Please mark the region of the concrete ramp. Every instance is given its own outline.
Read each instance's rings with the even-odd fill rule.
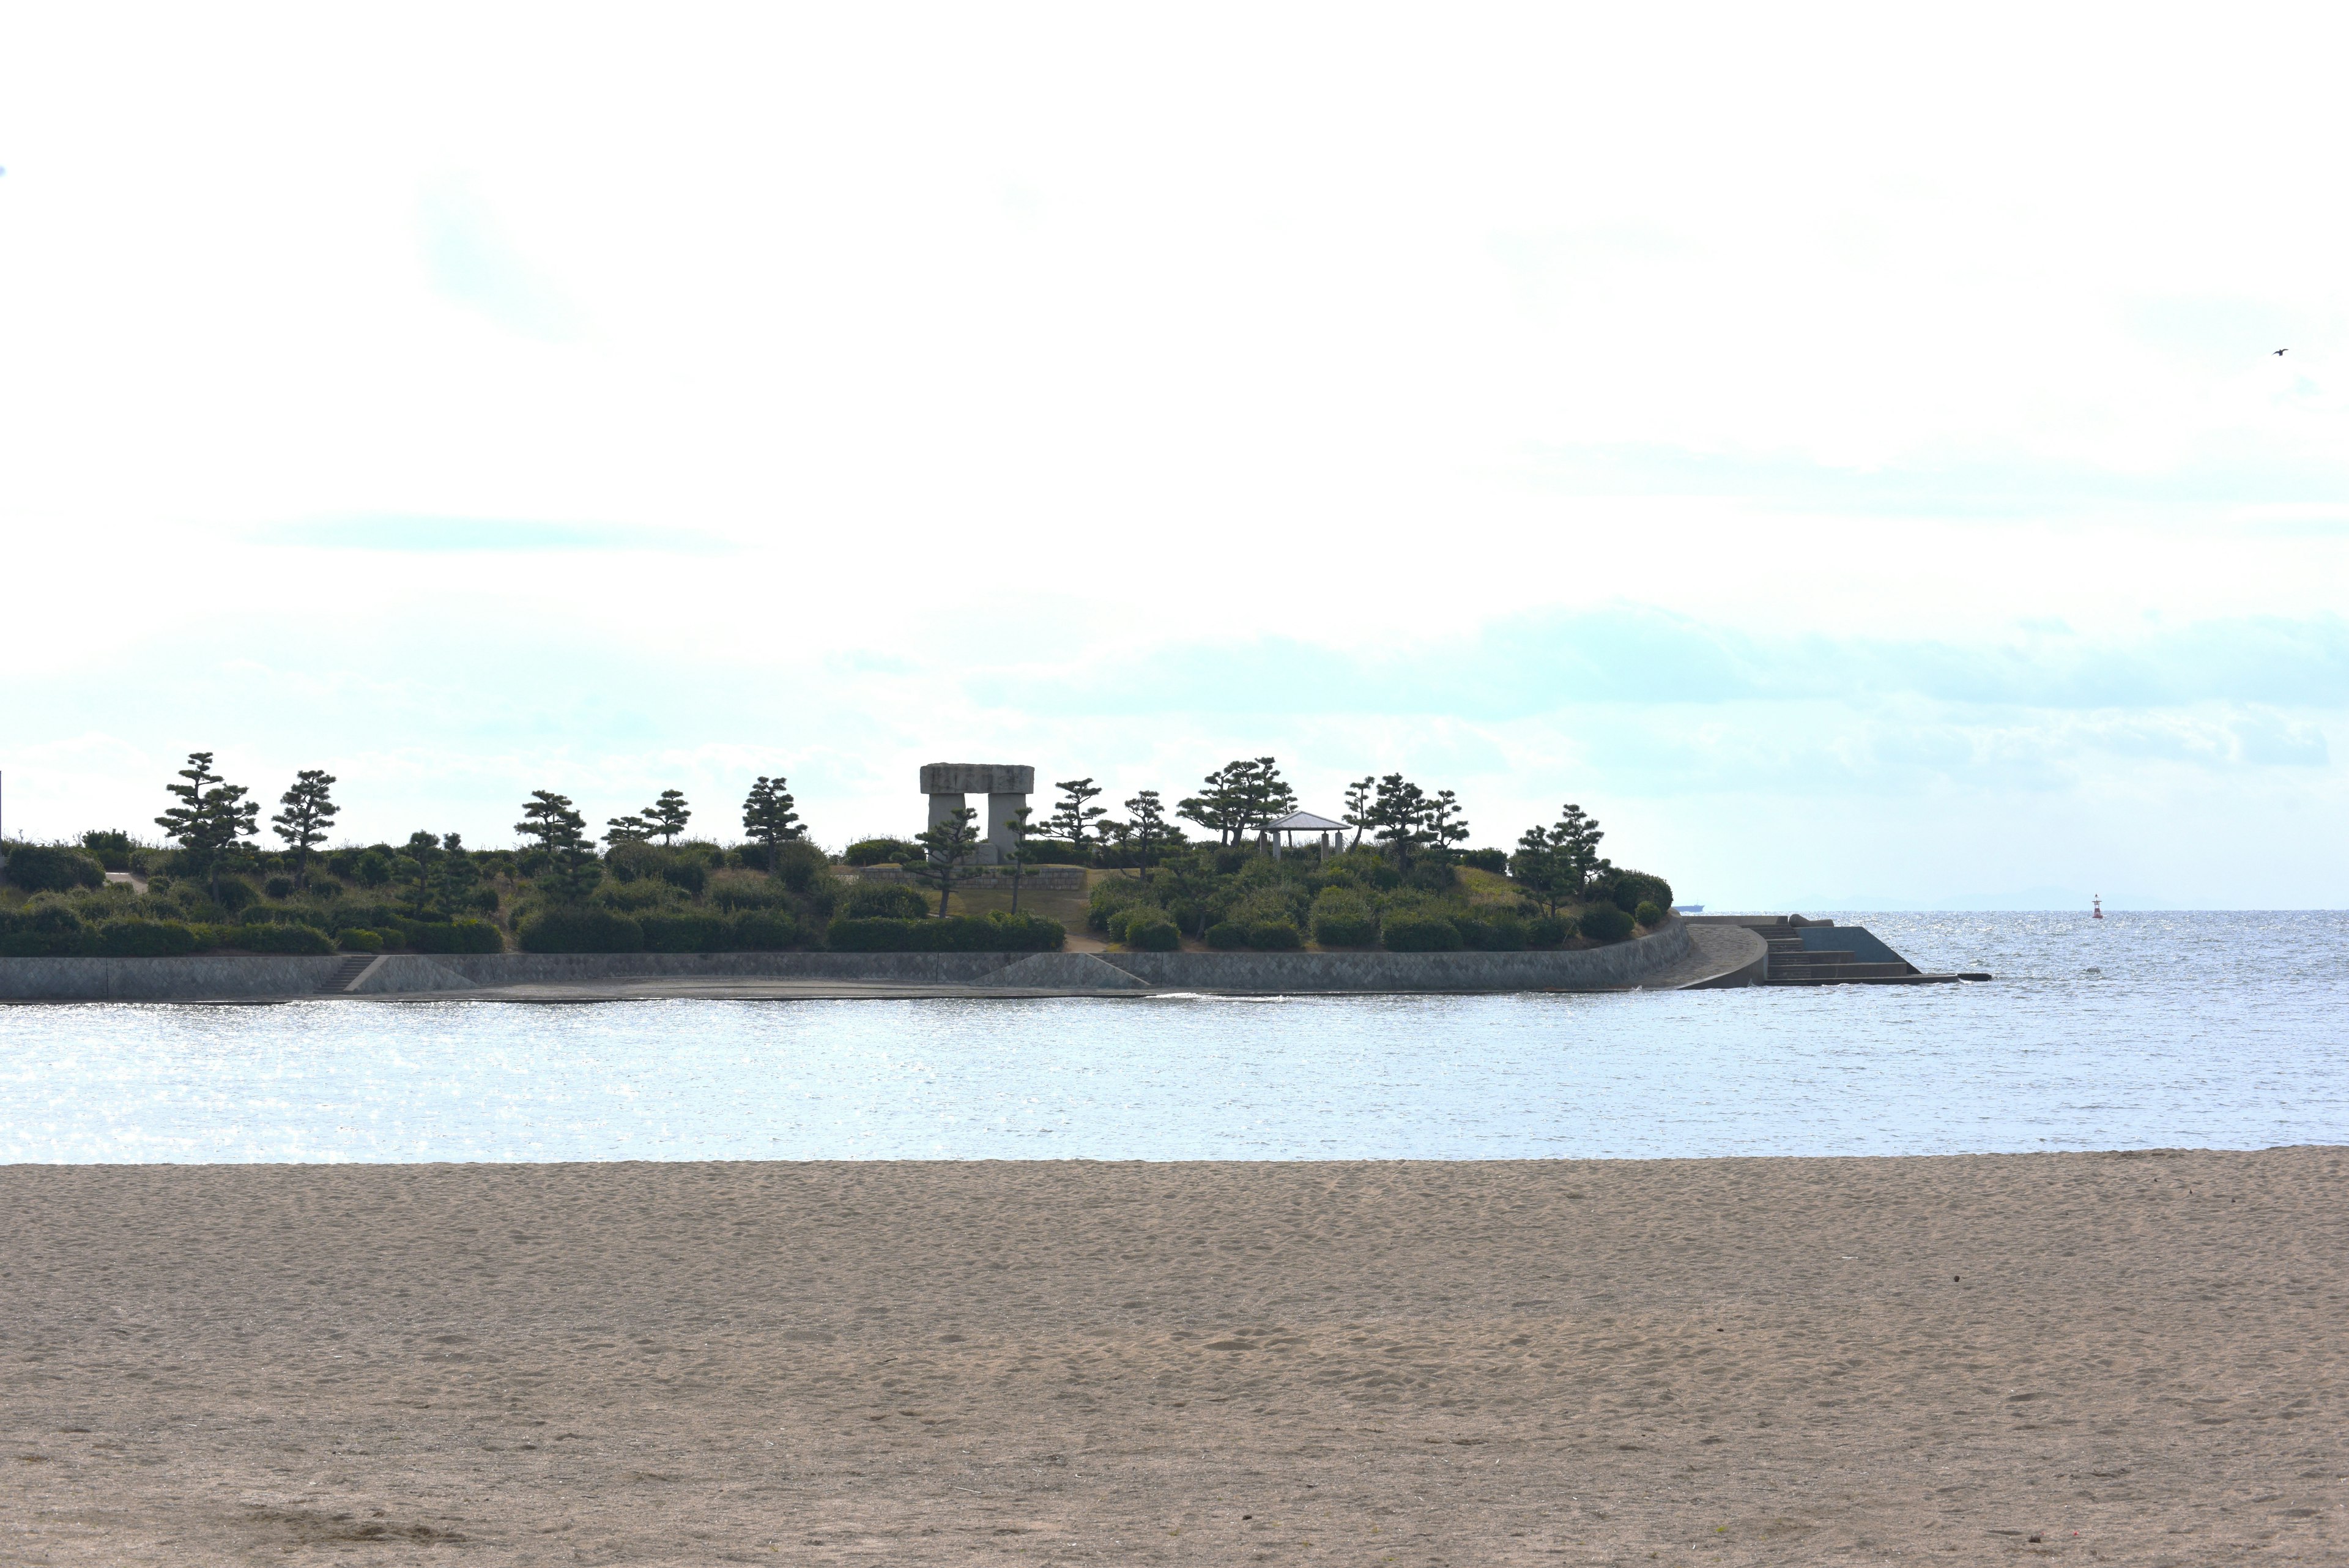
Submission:
[[[429,956],[398,954],[382,956],[370,964],[361,975],[346,985],[346,994],[379,995],[474,990],[476,982]]]
[[[1045,952],[1019,959],[978,982],[988,988],[1028,989],[1073,992],[1147,990],[1147,982],[1091,953]]]

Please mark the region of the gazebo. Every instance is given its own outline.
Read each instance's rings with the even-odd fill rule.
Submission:
[[[1347,826],[1308,812],[1299,811],[1268,825],[1264,831],[1270,834],[1274,857],[1279,857],[1287,847],[1293,847],[1293,836],[1298,834],[1319,834],[1319,849],[1325,858],[1330,844],[1330,834],[1338,835],[1341,848]]]

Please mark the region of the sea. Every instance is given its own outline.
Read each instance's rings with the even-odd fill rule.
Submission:
[[[0,1008],[0,1162],[361,1162],[750,1159],[1452,1159],[1909,1155],[2168,1147],[2246,1148],[2349,1141],[2349,912],[1849,913],[1924,970],[1991,971],[1989,983],[1554,995],[515,1003],[299,1002],[264,1005],[110,1003]]]

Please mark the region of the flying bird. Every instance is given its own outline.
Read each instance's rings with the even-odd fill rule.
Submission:
[[[2278,357],[2284,355],[2288,350],[2285,348],[2280,348],[2273,351],[2273,354]]]

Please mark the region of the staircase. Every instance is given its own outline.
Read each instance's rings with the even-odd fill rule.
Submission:
[[[320,994],[345,994],[381,956],[370,953],[357,953],[345,956],[322,981],[317,990]]]
[[[1744,926],[1763,937],[1768,950],[1764,977],[1754,983],[1779,986],[1810,986],[1832,984],[1924,984],[1989,979],[1989,975],[1922,973],[1863,927],[1835,928],[1833,921],[1786,916],[1683,916],[1690,924],[1731,924]]]

